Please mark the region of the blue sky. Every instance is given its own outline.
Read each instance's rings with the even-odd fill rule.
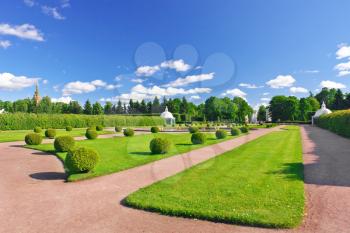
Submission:
[[[35,82],[39,83],[41,94],[50,96],[56,101],[78,100],[82,102],[88,99],[94,101],[139,99],[163,96],[170,98],[185,96],[197,103],[204,101],[208,96],[240,96],[246,98],[252,106],[268,102],[270,97],[277,94],[303,96],[324,86],[342,88],[344,92],[349,92],[350,82],[350,5],[350,1],[221,1],[170,1],[56,0],[1,0],[0,8],[0,100],[11,100],[32,96]]]

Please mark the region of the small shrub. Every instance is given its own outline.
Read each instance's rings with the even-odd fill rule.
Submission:
[[[88,172],[94,169],[99,160],[99,154],[94,150],[88,148],[82,147],[78,148],[76,148],[71,150],[68,152],[65,160],[65,164],[68,169],[70,173],[83,172]]]
[[[89,130],[96,130],[96,126],[90,126],[86,129]]]
[[[115,129],[116,132],[121,132],[122,131],[122,127],[118,126],[116,126]]]
[[[42,140],[42,136],[40,134],[36,133],[30,133],[25,136],[25,143],[28,145],[37,145],[41,144]]]
[[[55,138],[56,134],[56,130],[54,129],[49,128],[49,130],[48,128],[45,132],[45,135],[46,137],[51,139]]]
[[[242,126],[240,129],[241,132],[244,133],[248,133],[249,131],[249,127],[245,126]]]
[[[72,149],[74,149],[73,148],[75,144],[74,138],[70,136],[60,136],[55,139],[54,144],[55,150],[58,152],[66,152]]]
[[[152,127],[151,128],[151,132],[154,133],[158,133],[160,130],[158,127],[154,126]]]
[[[98,134],[96,130],[89,129],[87,130],[85,135],[87,139],[92,140],[96,139],[98,136]]]
[[[206,135],[204,133],[196,132],[198,133],[193,133],[191,137],[191,142],[194,144],[204,144],[206,140]]]
[[[66,126],[66,131],[72,131],[74,129],[70,126]]]
[[[227,137],[227,133],[226,130],[220,129],[218,130],[217,130],[215,134],[217,139],[223,139]]]
[[[240,134],[241,132],[239,128],[234,127],[232,128],[231,129],[231,134],[232,136],[236,136]]]
[[[155,138],[151,140],[150,145],[150,149],[153,155],[154,154],[161,154],[166,153],[170,150],[171,144],[171,143],[168,139],[162,138]]]
[[[124,132],[123,132],[125,136],[129,137],[134,136],[134,130],[130,128],[128,128],[124,129]]]
[[[42,128],[40,127],[35,127],[34,130],[35,133],[41,133],[42,132]]]
[[[97,131],[102,131],[104,129],[102,125],[97,125],[96,128]]]
[[[199,132],[199,129],[196,127],[191,126],[191,127],[188,128],[188,129],[191,134]]]

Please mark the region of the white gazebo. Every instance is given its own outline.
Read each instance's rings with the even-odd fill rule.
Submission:
[[[314,119],[320,117],[320,116],[332,113],[332,111],[327,108],[325,102],[323,102],[321,108],[322,109],[317,110],[314,116],[312,116],[312,125],[314,125]]]
[[[6,109],[0,109],[0,114],[2,114],[6,113],[5,110]]]
[[[166,105],[165,111],[160,115],[162,119],[163,118],[164,120],[166,125],[174,125],[175,123],[175,118],[174,118],[172,113],[168,111],[168,107]]]

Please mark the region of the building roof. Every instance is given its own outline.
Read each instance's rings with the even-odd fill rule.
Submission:
[[[322,109],[317,110],[314,116],[315,117],[319,117],[323,115],[325,115],[333,112],[327,108],[325,103],[323,101],[321,108]]]
[[[160,116],[164,119],[174,119],[174,118],[171,112],[168,111],[168,107],[166,107],[164,112],[163,113],[162,112]]]

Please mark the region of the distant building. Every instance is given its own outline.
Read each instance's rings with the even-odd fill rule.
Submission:
[[[322,109],[317,110],[314,116],[312,116],[312,125],[314,125],[314,119],[315,119],[323,115],[326,115],[332,113],[332,111],[327,108],[325,102],[323,102],[321,108]]]
[[[33,100],[35,101],[36,106],[38,106],[41,100],[41,98],[39,92],[38,86],[36,83],[36,89],[33,96]]]

